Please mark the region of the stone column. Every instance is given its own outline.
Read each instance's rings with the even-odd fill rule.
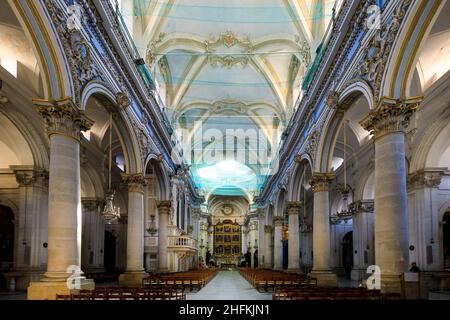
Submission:
[[[171,211],[172,205],[171,201],[160,201],[158,204],[159,217],[158,238],[158,249],[159,255],[158,259],[159,263],[159,272],[169,272],[168,263],[168,249],[169,244],[168,233],[169,218]]]
[[[208,249],[213,256],[214,252],[214,226],[212,225],[211,224],[208,228],[208,242],[209,244]]]
[[[274,222],[274,270],[283,270],[283,256],[282,247],[283,249],[282,242],[282,230],[283,222],[284,220],[282,216],[277,216],[273,218]]]
[[[48,208],[48,258],[47,271],[44,278],[39,282],[31,282],[28,291],[28,299],[56,299],[56,293],[69,293],[70,289],[66,281],[75,269],[80,269],[81,217],[80,172],[80,131],[89,129],[92,123],[73,104],[69,98],[59,101],[36,101],[38,111],[44,119],[50,142],[49,193]],[[95,283],[82,278],[76,286],[80,288],[93,288]]]
[[[264,248],[265,246],[264,255],[264,268],[272,269],[272,240],[273,226],[269,225],[265,225],[264,228],[264,238],[265,236],[264,243]]]
[[[409,263],[408,242],[408,212],[407,203],[406,180],[405,135],[404,129],[408,126],[410,117],[417,108],[421,100],[417,99],[397,100],[383,97],[378,106],[361,122],[362,127],[374,134],[375,154],[375,202],[374,206],[375,214],[375,263],[379,266],[381,274],[381,286],[383,291],[400,292],[401,288],[401,278],[404,272],[408,270]]]
[[[38,281],[42,276],[45,271],[46,259],[46,249],[43,244],[47,242],[47,224],[44,218],[47,214],[46,208],[48,199],[47,188],[48,173],[42,169],[35,169],[29,166],[9,166],[15,173],[20,195],[18,225],[15,241],[15,251],[14,266],[15,270],[20,272],[21,276],[16,278],[16,289],[25,291],[31,281]]]
[[[258,234],[257,232],[258,238],[258,268],[264,268],[265,260],[265,233],[264,229],[265,223],[265,210],[259,207],[258,212]]]
[[[288,272],[298,273],[300,271],[299,248],[299,240],[300,242],[299,233],[299,210],[302,202],[287,202],[287,210],[289,217],[288,250]]]
[[[192,225],[192,233],[191,237],[197,241],[197,252],[194,256],[193,261],[193,267],[197,268],[199,264],[199,256],[201,256],[200,249],[200,221],[199,223],[200,215],[201,211],[200,208],[192,208],[190,217],[191,221],[190,220],[190,225]]]
[[[241,225],[241,229],[242,247],[242,251],[244,255],[247,253],[248,247],[248,242],[247,238],[248,232],[247,227],[245,225]]]
[[[95,272],[99,273],[104,271],[103,264],[104,263],[103,259],[104,237],[105,230],[103,220],[100,211],[102,207],[102,201],[95,198],[83,198],[82,201],[83,210],[82,247],[82,266],[87,270],[91,273]]]
[[[123,181],[128,185],[127,232],[127,255],[126,272],[120,275],[119,280],[120,285],[131,286],[140,286],[142,283],[142,279],[147,276],[147,275],[144,269],[144,190],[144,176],[141,174],[123,174],[122,177]]]
[[[252,267],[255,267],[255,261],[254,256],[255,258],[255,253],[258,247],[258,239],[257,235],[258,231],[258,221],[257,221],[254,220],[249,223],[250,231],[250,245],[251,259],[251,263]]]
[[[314,173],[311,182],[314,193],[313,224],[313,268],[311,273],[312,277],[317,277],[318,285],[323,286],[337,286],[337,276],[331,271],[330,250],[330,226],[329,189],[329,185],[334,178],[334,174]]]
[[[351,274],[351,279],[359,282],[368,277],[367,267],[374,264],[374,221],[373,206],[374,204],[372,200],[363,200],[355,202],[350,205],[351,209],[354,213],[352,218],[353,220],[353,256],[354,265]]]
[[[409,208],[409,245],[414,246],[414,250],[409,251],[410,262],[416,262],[421,271],[437,271],[444,269],[443,253],[440,247],[440,241],[435,241],[441,237],[440,231],[442,223],[438,205],[434,205],[439,202],[441,191],[438,189],[441,184],[443,175],[448,168],[425,168],[409,174],[407,181],[408,185],[409,200],[412,202]]]

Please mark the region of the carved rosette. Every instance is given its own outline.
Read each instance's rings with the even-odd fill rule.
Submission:
[[[334,91],[331,91],[328,96],[327,99],[326,105],[331,108],[336,109],[338,106],[339,95],[338,92]]]
[[[273,226],[269,225],[265,225],[264,228],[264,232],[267,233],[272,233],[273,231]]]
[[[286,208],[288,215],[294,215],[299,213],[299,210],[301,206],[302,202],[300,201],[288,201],[287,204]]]
[[[440,185],[442,180],[442,176],[445,170],[443,167],[441,170],[437,169],[425,169],[419,170],[413,173],[408,175],[407,180],[407,185],[409,190],[425,188],[436,188]]]
[[[118,92],[116,95],[116,102],[121,108],[125,109],[130,106],[131,103],[127,93],[125,92]]]
[[[126,184],[128,185],[128,191],[131,192],[136,192],[143,193],[144,191],[143,186],[144,188],[145,183],[145,179],[143,174],[122,174],[122,181]]]
[[[336,178],[335,174],[327,173],[314,173],[311,179],[310,184],[314,192],[329,191],[329,187],[331,182]]]
[[[66,135],[79,141],[81,131],[88,131],[93,124],[93,121],[86,117],[83,111],[77,109],[69,98],[66,99],[57,101],[41,101],[35,100],[36,109],[43,118],[46,126],[47,133],[49,137],[54,134]]]
[[[284,219],[282,216],[277,216],[273,218],[274,226],[277,227],[277,226],[280,227],[283,225]]]
[[[423,98],[418,97],[407,99],[393,99],[384,97],[377,108],[369,113],[369,115],[360,122],[361,125],[364,129],[369,131],[374,134],[375,138],[378,138],[386,134],[396,132],[404,132],[409,125],[410,119],[412,115],[418,108]]]
[[[159,201],[157,205],[157,207],[160,215],[161,214],[167,214],[169,215],[171,211],[172,206],[172,202],[169,200],[165,200],[163,201]]]

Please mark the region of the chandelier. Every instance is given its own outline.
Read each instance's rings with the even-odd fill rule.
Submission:
[[[117,221],[120,217],[120,208],[114,205],[114,197],[115,193],[111,186],[112,158],[112,113],[110,113],[110,119],[109,142],[109,184],[108,191],[105,197],[105,205],[103,210],[102,215],[105,221],[110,224]]]
[[[349,195],[351,190],[347,183],[347,174],[346,169],[347,165],[346,160],[346,150],[347,142],[346,127],[348,120],[345,120],[343,126],[344,143],[343,158],[344,183],[338,187],[343,199],[343,204],[341,210],[338,211],[330,216],[330,219],[332,223],[336,224],[343,220],[345,222],[351,219],[353,214],[353,210],[349,206],[348,199],[349,201]]]

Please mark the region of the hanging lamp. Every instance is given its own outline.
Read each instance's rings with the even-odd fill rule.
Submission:
[[[114,205],[114,197],[115,193],[111,186],[112,167],[112,123],[113,125],[112,118],[112,113],[110,113],[110,119],[109,142],[109,178],[108,191],[105,197],[105,205],[103,210],[102,215],[105,221],[109,224],[117,221],[120,217],[120,208]]]

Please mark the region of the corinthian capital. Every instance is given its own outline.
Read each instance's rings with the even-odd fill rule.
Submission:
[[[327,191],[329,190],[329,186],[331,182],[335,179],[335,174],[327,173],[321,173],[315,172],[312,176],[310,183],[314,192]]]
[[[168,200],[163,200],[165,201],[160,201],[157,203],[157,207],[159,211],[159,214],[170,214],[172,206],[172,202]]]
[[[368,116],[363,119],[360,123],[363,128],[374,134],[376,139],[388,133],[395,132],[403,132],[409,126],[410,118],[412,115],[418,108],[422,100],[421,96],[407,99],[396,99],[384,97],[380,101],[378,107],[370,112]]]
[[[284,218],[281,216],[277,216],[273,218],[274,224],[276,226],[282,226],[284,221]]]
[[[48,135],[58,134],[68,136],[73,138],[79,140],[81,131],[89,130],[93,123],[93,121],[87,118],[84,114],[84,112],[75,107],[70,97],[64,99],[55,101],[41,100],[34,100],[38,112],[43,117]]]
[[[122,181],[128,185],[128,191],[131,192],[139,192],[143,193],[143,187],[145,184],[144,174],[122,174]]]
[[[288,201],[286,207],[287,212],[289,215],[294,214],[298,214],[300,206],[301,208],[301,201]]]
[[[407,179],[407,183],[408,189],[431,188],[437,188],[441,184],[442,176],[446,169],[444,168],[425,168],[427,169],[422,169],[408,175]]]

